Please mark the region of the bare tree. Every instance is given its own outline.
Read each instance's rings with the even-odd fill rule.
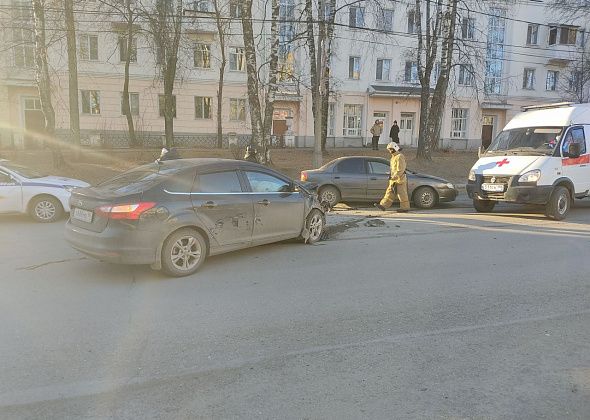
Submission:
[[[70,129],[73,142],[79,152],[80,140],[80,125],[78,95],[78,78],[77,57],[76,34],[73,0],[64,0],[64,7],[66,31],[68,65],[69,99],[69,109]]]
[[[226,46],[226,33],[229,27],[231,21],[224,18],[223,14],[224,12],[222,0],[213,0],[214,11],[216,23],[217,32],[219,40],[220,56],[220,62],[217,95],[217,110],[216,114],[217,120],[217,148],[223,148],[223,126],[222,121],[223,111],[223,93],[225,77],[225,69],[227,65]]]
[[[40,99],[42,112],[44,116],[45,124],[45,134],[49,142],[52,151],[53,163],[54,167],[63,167],[65,163],[59,143],[55,135],[56,122],[54,106],[52,100],[52,88],[48,60],[48,51],[46,39],[46,25],[45,0],[32,0],[32,4],[34,20],[35,46],[35,67],[36,71],[35,76]]]
[[[164,92],[164,109],[166,147],[171,148],[174,144],[174,120],[176,112],[176,106],[173,92],[177,75],[180,45],[182,36],[184,9],[183,0],[155,0],[155,6],[142,10],[142,14],[149,23],[151,35],[155,46],[159,73],[163,82]]]

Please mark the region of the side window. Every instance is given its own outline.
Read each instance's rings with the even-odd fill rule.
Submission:
[[[196,172],[195,170],[191,170],[171,175],[169,179],[165,182],[165,187],[168,192],[177,193],[190,193],[192,190]]]
[[[565,155],[569,148],[569,144],[575,143],[580,144],[580,154],[586,154],[586,143],[585,138],[584,131],[583,127],[575,127],[570,129],[567,134],[562,144],[562,155]]]
[[[13,184],[14,182],[10,176],[11,175],[5,174],[7,173],[0,172],[0,185],[3,184]]]
[[[197,192],[208,193],[237,193],[242,192],[242,188],[239,179],[237,171],[228,171],[226,172],[220,172],[204,174],[199,175]]]
[[[351,159],[346,159],[337,164],[336,171],[340,173],[355,174],[366,174],[365,164],[363,159],[358,159],[355,158]]]
[[[251,186],[253,192],[291,192],[291,187],[290,183],[271,175],[259,172],[246,172],[247,178]]]
[[[369,167],[370,173],[374,174],[383,175],[389,175],[390,173],[390,165],[386,164],[382,162],[374,161],[370,161],[369,163]]]

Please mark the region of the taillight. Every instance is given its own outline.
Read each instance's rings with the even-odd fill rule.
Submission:
[[[157,204],[153,202],[140,202],[138,203],[126,204],[111,206],[102,206],[96,209],[96,213],[111,219],[122,220],[138,220],[144,212],[154,207]]]
[[[300,179],[302,182],[306,182],[308,180],[308,176],[307,172],[303,171],[302,171],[300,175]]]

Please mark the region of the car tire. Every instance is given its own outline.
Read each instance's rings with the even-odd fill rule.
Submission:
[[[421,186],[414,191],[413,196],[413,202],[416,207],[424,209],[430,209],[436,206],[439,198],[437,192],[431,187],[425,186]]]
[[[572,201],[570,192],[567,188],[562,186],[557,186],[554,190],[551,195],[549,201],[546,206],[545,215],[550,218],[556,220],[562,220],[566,217],[570,210]]]
[[[178,277],[188,276],[196,272],[205,261],[207,254],[207,243],[202,234],[195,230],[190,228],[183,228],[170,235],[164,242],[161,253],[161,265],[163,272],[171,276]]]
[[[312,209],[308,215],[306,219],[305,226],[307,231],[309,235],[307,238],[301,237],[300,239],[306,243],[311,244],[315,244],[323,238],[325,230],[326,223],[325,216],[320,210],[316,209]]]
[[[336,187],[332,186],[324,186],[319,189],[318,194],[319,201],[322,203],[325,203],[329,205],[329,207],[333,207],[340,202],[341,198],[340,191]]]
[[[43,223],[52,223],[62,218],[64,213],[63,207],[60,201],[56,198],[52,196],[39,196],[32,200],[29,207],[29,214],[36,222]]]
[[[483,200],[475,198],[473,200],[473,205],[476,211],[482,213],[488,213],[492,212],[496,204],[496,202],[491,200]]]

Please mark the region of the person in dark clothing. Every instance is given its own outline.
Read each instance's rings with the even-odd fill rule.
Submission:
[[[389,135],[391,139],[391,141],[397,143],[398,145],[400,141],[399,139],[399,135],[400,129],[396,120],[395,120],[390,130],[390,134]]]

